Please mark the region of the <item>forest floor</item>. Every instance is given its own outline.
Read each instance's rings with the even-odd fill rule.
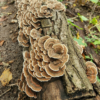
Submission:
[[[17,85],[16,86],[17,81],[20,77],[22,71],[23,63],[23,59],[22,54],[23,48],[19,46],[17,41],[18,29],[18,25],[16,17],[17,10],[14,3],[14,0],[1,0],[0,3],[0,77],[5,70],[6,69],[10,69],[10,74],[12,74],[12,76],[11,81],[7,79],[7,82],[4,83],[7,85],[5,85],[0,82],[0,100],[17,100],[19,91]],[[100,23],[100,22],[98,23],[99,18],[98,17],[100,14],[100,6],[95,5],[97,4],[89,3],[77,4],[77,2],[73,4],[73,0],[68,0],[70,1],[65,0],[61,0],[66,6],[67,7],[66,14],[69,20],[70,20],[69,23],[71,26],[72,31],[73,35],[73,38],[76,39],[77,42],[81,42],[78,44],[83,45],[84,49],[85,47],[84,51],[83,56],[85,60],[92,60],[97,66],[99,70],[100,68],[100,39],[99,41],[100,36],[100,32],[99,28],[100,28],[95,25]],[[28,100],[27,96],[22,96],[24,97],[20,100]],[[91,20],[88,21],[88,18],[89,20],[91,16]],[[8,75],[7,71],[5,74]],[[97,38],[95,39],[93,41],[93,38]],[[79,29],[82,28],[83,28],[83,30]],[[83,41],[82,39],[84,39],[84,43]],[[97,100],[100,100],[100,98],[98,97],[99,99]],[[87,47],[84,46],[88,45],[87,46]],[[77,14],[78,13],[80,14]],[[85,37],[87,38],[84,38]],[[9,76],[8,77],[9,79]],[[1,79],[2,81],[2,78]],[[98,80],[99,82],[99,79]]]

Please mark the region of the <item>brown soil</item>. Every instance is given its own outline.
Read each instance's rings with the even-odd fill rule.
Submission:
[[[22,47],[19,46],[17,40],[16,40],[17,38],[14,38],[13,42],[12,39],[14,37],[16,37],[16,33],[17,35],[16,30],[18,29],[18,25],[17,23],[15,24],[10,24],[11,19],[16,15],[17,10],[14,5],[15,4],[11,4],[7,6],[10,6],[5,10],[3,10],[0,6],[0,10],[1,14],[5,12],[6,12],[5,15],[7,18],[8,19],[2,22],[0,22],[1,23],[0,26],[0,40],[4,40],[5,41],[3,45],[4,46],[0,46],[0,62],[7,62],[13,60],[15,61],[11,64],[10,63],[10,67],[13,77],[13,78],[10,82],[9,84],[13,84],[18,82],[17,81],[20,77],[20,76],[22,69],[22,64],[23,60],[22,53]],[[18,94],[18,88],[17,86],[13,86],[11,87],[7,86],[3,87],[1,83],[0,81],[0,95],[1,95],[3,96],[0,96],[0,100],[17,100]],[[5,66],[0,66],[0,76],[6,67],[7,66]],[[11,89],[11,90],[5,94],[3,95],[2,94],[8,90],[10,87]],[[11,13],[11,15],[8,15],[8,13]],[[9,1],[10,3],[10,0]]]

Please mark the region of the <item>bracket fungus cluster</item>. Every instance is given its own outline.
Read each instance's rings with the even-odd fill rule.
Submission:
[[[45,82],[49,81],[52,77],[59,77],[64,75],[64,71],[66,66],[65,63],[68,62],[69,58],[68,51],[67,47],[63,44],[62,45],[58,39],[51,38],[51,37],[47,35],[36,39],[31,38],[31,49],[28,53],[28,51],[24,51],[23,54],[24,61],[23,64],[23,69],[20,80],[18,80],[18,86],[20,90],[25,92],[29,97],[33,97],[36,98],[36,92],[37,92],[41,91],[42,87],[40,86],[39,82]]]
[[[96,83],[97,79],[96,78],[98,73],[96,65],[92,62],[91,61],[87,61],[86,64],[87,68],[86,71],[87,77],[91,83]]]
[[[18,9],[17,16],[18,21],[20,30],[19,29],[19,34],[17,39],[20,45],[24,47],[31,47],[30,51],[24,51],[23,54],[24,61],[23,64],[23,68],[20,80],[18,80],[18,84],[19,90],[23,91],[30,97],[32,97],[37,98],[36,93],[41,91],[42,87],[40,86],[40,82],[47,82],[53,77],[59,77],[63,75],[64,74],[65,66],[66,68],[65,64],[68,60],[69,59],[68,50],[66,46],[60,43],[61,42],[57,39],[52,38],[49,36],[42,36],[41,19],[46,18],[50,18],[52,17],[52,13],[54,10],[59,11],[64,11],[66,10],[64,5],[56,0],[16,0],[16,4]]]
[[[41,36],[41,31],[42,31],[40,23],[41,18],[48,18],[52,17],[52,12],[53,10],[60,11],[64,11],[66,10],[64,5],[60,2],[59,2],[56,0],[16,0],[17,8],[18,8],[17,17],[19,25],[20,30],[19,32],[18,41],[20,45],[25,47],[29,47],[30,34],[32,37],[36,37]]]

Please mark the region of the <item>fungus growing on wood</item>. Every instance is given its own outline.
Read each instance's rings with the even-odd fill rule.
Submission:
[[[96,78],[98,73],[96,65],[92,62],[91,61],[87,61],[86,64],[87,67],[86,72],[88,78],[91,83],[95,83],[97,81]]]
[[[30,47],[29,52],[28,51],[24,51],[23,54],[23,58],[24,58],[22,74],[20,79],[18,82],[19,89],[25,92],[29,97],[33,97],[36,98],[36,92],[37,92],[41,91],[42,87],[40,86],[39,82],[45,82],[49,81],[52,77],[59,77],[63,75],[64,73],[65,65],[66,61],[67,63],[69,58],[67,47],[65,45],[61,44],[59,40],[57,39],[52,38],[49,36],[48,35],[41,37],[42,35],[41,22],[41,18],[47,18],[52,17],[53,14],[52,13],[53,10],[61,11],[65,11],[65,6],[56,0],[43,0],[39,1],[35,0],[21,0],[23,1],[17,0],[18,6],[17,18],[19,23],[20,30],[18,36],[18,41],[21,45],[22,46],[26,47]]]
[[[58,39],[51,38],[48,36],[42,36],[44,37],[39,37],[36,39],[35,37],[34,41],[32,37],[31,36],[31,41],[32,47],[30,51],[28,52],[29,51],[24,51],[23,54],[24,61],[23,66],[23,73],[24,77],[25,78],[21,77],[21,81],[18,82],[20,83],[18,83],[20,87],[19,89],[23,91],[24,89],[25,91],[25,87],[27,83],[27,90],[26,94],[31,97],[32,96],[31,93],[37,92],[41,91],[42,88],[37,81],[43,82],[47,82],[53,77],[59,77],[64,75],[64,71],[66,66],[65,63],[68,62],[69,57],[68,52],[68,51],[67,47],[63,44],[62,45]],[[26,80],[23,84],[22,80]],[[51,54],[50,52],[49,54],[50,50],[52,50]],[[30,90],[31,92],[27,91]],[[31,91],[35,91],[33,92]]]

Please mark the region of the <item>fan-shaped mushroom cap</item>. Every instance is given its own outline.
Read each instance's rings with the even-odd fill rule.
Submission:
[[[86,64],[87,68],[89,69],[90,67],[90,70],[94,70],[95,75],[99,74],[98,73],[96,65],[92,62],[91,61],[87,61]]]
[[[32,39],[35,39],[39,37],[40,37],[39,33],[36,29],[32,29],[30,32],[30,36],[34,38]]]
[[[90,75],[88,76],[87,74],[87,77],[91,83],[96,83],[97,80],[95,75]]]
[[[50,62],[50,59],[48,55],[43,54],[42,57],[43,57],[43,61],[46,62]]]
[[[29,69],[32,71],[34,71],[34,68],[30,62],[29,67]]]
[[[40,68],[37,63],[34,67],[34,71],[36,76],[41,78],[42,77],[41,73]]]
[[[37,98],[36,93],[27,85],[26,84],[25,93],[30,97],[32,97]]]
[[[56,2],[58,3],[54,3],[54,9],[60,11],[66,11],[66,9],[64,5],[60,2]]]
[[[43,17],[49,16],[50,17],[52,17],[51,13],[50,10],[49,11],[47,5],[44,5],[40,7],[40,13],[43,14]],[[50,16],[50,15],[51,15],[51,16]]]
[[[51,49],[48,50],[48,53],[49,57],[55,58],[59,59],[63,57],[62,56],[66,54],[63,54],[64,48],[64,46],[62,44],[58,43],[56,44],[54,44]]]
[[[87,76],[91,83],[95,83],[96,82],[96,78],[98,73],[96,65],[92,62],[91,61],[87,61],[86,64],[87,67],[86,72]]]
[[[47,78],[43,77],[39,78],[40,77],[36,77],[37,80],[41,82],[46,82],[50,80],[52,78]]]
[[[47,50],[51,49],[54,44],[59,43],[59,40],[58,39],[48,38],[45,42],[44,44],[44,48]]]
[[[25,91],[26,85],[27,84],[25,80],[23,83],[22,89],[24,90],[22,91]]]
[[[25,77],[23,72],[21,75],[21,76],[20,80],[23,81],[25,81]]]
[[[33,50],[30,51],[31,60],[33,61],[35,57],[35,54]]]
[[[67,53],[66,55],[62,55],[64,56],[60,59],[59,60],[64,63],[68,62],[69,58],[69,55]]]
[[[23,91],[22,86],[23,86],[23,82],[20,80],[18,80],[18,89],[22,91]]]
[[[27,84],[32,90],[37,92],[41,91],[42,87],[40,86],[38,81],[34,78],[31,77],[33,76],[30,76],[26,78]]]
[[[97,69],[96,65],[92,62],[91,61],[87,61],[86,64],[87,68],[89,66],[93,66]]]
[[[46,78],[51,78],[51,76],[49,76],[43,68],[41,69],[42,71],[41,75]]]
[[[22,43],[27,44],[28,42],[24,34],[22,33],[23,34],[19,35],[17,39],[19,43]]]
[[[30,53],[27,51],[23,51],[23,56],[25,60],[27,58],[30,59]]]
[[[40,38],[38,42],[38,46],[40,47],[44,47],[44,42],[49,38],[51,37],[47,35],[45,36]]]
[[[54,71],[59,71],[63,66],[64,68],[65,62],[64,63],[58,60],[58,62],[54,63],[56,62],[50,62],[49,67],[50,69]]]
[[[31,71],[28,67],[28,73],[33,77],[35,77],[34,73],[33,75],[33,71]]]
[[[64,71],[66,66],[62,67],[59,71],[54,71],[50,69],[48,65],[43,67],[45,67],[45,69],[46,73],[52,77],[56,77],[63,76],[64,75]]]
[[[24,66],[23,71],[25,78],[29,77],[30,75],[28,71],[27,66]]]
[[[89,75],[97,75],[97,68],[96,68],[93,66],[89,66],[91,65],[87,66],[86,74]]]
[[[34,58],[32,61],[32,66],[35,66],[37,64],[37,60]]]
[[[34,40],[31,36],[30,39],[31,47],[33,45],[34,47]],[[32,49],[33,49],[33,48],[32,47]]]

